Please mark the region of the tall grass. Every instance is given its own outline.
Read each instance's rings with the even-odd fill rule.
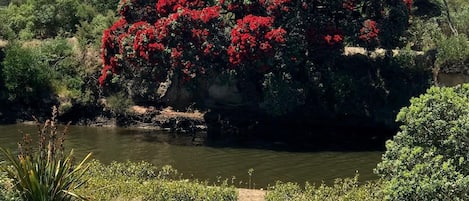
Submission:
[[[83,197],[72,192],[84,183],[83,176],[89,167],[86,163],[92,154],[90,153],[81,161],[76,166],[73,157],[73,149],[68,153],[65,152],[64,147],[65,136],[68,131],[69,124],[61,131],[59,131],[56,120],[57,114],[57,108],[53,106],[52,117],[43,124],[38,124],[38,147],[34,149],[32,137],[28,134],[25,135],[22,142],[18,144],[18,156],[3,148],[0,148],[2,154],[6,161],[0,168],[0,171],[7,173],[7,177],[13,180],[14,186],[20,193],[22,200],[41,201],[71,200],[74,198],[82,199]]]

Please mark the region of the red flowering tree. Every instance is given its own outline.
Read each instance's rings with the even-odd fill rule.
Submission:
[[[159,93],[160,84],[174,77],[179,77],[178,81],[183,82],[194,78],[199,74],[204,74],[208,69],[217,67],[220,63],[218,56],[223,50],[222,46],[227,42],[219,38],[224,35],[216,32],[223,30],[223,25],[219,19],[220,11],[220,6],[212,6],[202,1],[186,1],[166,0],[154,1],[122,0],[119,7],[121,18],[110,28],[104,31],[102,46],[102,57],[104,65],[99,83],[104,86],[114,87],[120,85],[118,90],[127,89],[129,94],[134,98],[144,100],[154,100],[164,95],[164,91]]]
[[[235,70],[239,76],[247,76],[260,88],[268,89],[264,81],[264,76],[274,76],[292,85],[307,87],[310,83],[311,65],[321,63],[340,54],[345,43],[365,46],[371,48],[379,46],[390,47],[397,45],[398,38],[406,28],[412,2],[408,0],[279,0],[206,0],[121,0],[119,11],[121,19],[104,32],[102,46],[102,57],[104,65],[99,83],[109,89],[120,83],[120,89],[128,89],[130,95],[147,100],[154,100],[162,96],[158,92],[161,83],[171,78],[178,83],[188,83],[196,78],[201,78],[228,70]]]

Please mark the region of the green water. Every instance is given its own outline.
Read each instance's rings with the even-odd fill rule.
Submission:
[[[171,137],[164,133],[156,131],[115,128],[100,128],[80,127],[72,126],[66,141],[67,148],[73,148],[77,154],[82,156],[88,152],[93,152],[93,157],[105,163],[109,163],[113,161],[139,161],[144,160],[158,166],[171,165],[186,176],[215,183],[219,177],[231,179],[234,175],[236,178],[235,183],[242,188],[248,180],[248,170],[253,167],[254,171],[252,179],[257,188],[265,187],[279,180],[303,183],[307,181],[317,183],[323,182],[330,183],[336,178],[352,177],[358,170],[361,182],[377,178],[372,171],[381,158],[381,152],[308,152],[304,153],[266,150],[261,149],[225,148],[198,146],[187,146],[174,144],[184,144],[184,139],[180,137]],[[0,130],[0,146],[15,150],[18,142],[22,136],[18,130],[35,134],[35,126],[15,125],[1,125]],[[245,183],[239,185],[240,180]]]

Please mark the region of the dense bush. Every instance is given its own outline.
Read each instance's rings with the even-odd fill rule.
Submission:
[[[93,50],[98,51],[101,45],[102,32],[110,26],[112,25],[115,20],[114,13],[113,11],[108,11],[101,14],[95,14],[90,21],[85,21],[87,20],[80,21],[80,25],[77,27],[77,31],[75,37],[77,38],[81,48],[85,49],[90,45]]]
[[[131,106],[134,105],[134,102],[128,97],[123,93],[122,92],[120,93],[114,94],[107,97],[106,101],[105,108],[108,109],[116,115],[123,115],[127,114],[128,111]]]
[[[444,39],[438,42],[438,51],[436,60],[435,64],[443,71],[454,71],[469,74],[469,40],[466,35],[460,33],[460,35]]]
[[[444,0],[449,4],[446,6],[443,0],[422,0],[420,1],[415,1],[412,13],[414,15],[411,21],[409,28],[403,38],[407,46],[415,50],[420,50],[425,51],[437,48],[438,44],[441,40],[455,36],[454,32],[450,27],[450,23],[457,33],[467,35],[469,34],[468,20],[469,18],[469,6],[465,0]],[[448,19],[448,12],[450,17]]]
[[[62,113],[66,111],[66,104],[92,104],[93,99],[90,95],[89,83],[86,83],[92,73],[84,64],[83,57],[78,50],[78,46],[77,41],[70,39],[57,38],[55,39],[47,39],[40,42],[37,48],[40,52],[43,61],[46,62],[50,70],[50,82],[53,90],[53,94],[59,98],[60,103],[59,107]]]
[[[67,37],[72,37],[75,33],[81,22],[91,22],[95,16],[101,13],[105,14],[109,9],[114,10],[117,8],[117,0],[110,1],[94,0],[81,1],[75,0],[28,0],[24,1],[12,1],[7,7],[0,7],[0,19],[3,23],[0,27],[0,36],[9,40],[18,38],[26,40],[33,39],[44,39],[58,36]]]
[[[344,201],[348,200],[353,201],[377,201],[382,200],[383,196],[381,188],[383,184],[379,181],[374,181],[364,184],[359,184],[357,175],[353,178],[337,179],[332,187],[324,184],[317,186],[306,183],[303,189],[300,185],[293,183],[285,183],[279,182],[275,185],[269,188],[265,200],[268,201]]]
[[[386,182],[384,190],[387,199],[392,200],[465,200],[469,199],[469,156],[469,83],[455,88],[443,88],[433,87],[418,98],[413,98],[409,107],[403,108],[397,117],[397,121],[402,122],[401,131],[390,141],[386,143],[387,151],[383,154],[382,162],[378,164],[376,171]]]
[[[84,3],[91,5],[95,8],[98,13],[104,13],[110,10],[115,11],[117,8],[119,1],[120,0],[85,0]]]
[[[4,7],[0,8],[0,15],[2,22],[2,32],[6,33],[8,32],[13,33],[6,36],[8,37],[2,36],[6,39],[22,38],[27,39],[31,39],[34,35],[32,32],[34,19],[33,14],[33,9],[32,5],[26,5],[21,6],[11,3],[8,7]]]
[[[7,94],[10,101],[22,103],[40,102],[44,99],[48,100],[53,99],[55,94],[64,104],[66,102],[71,104],[80,103],[90,103],[91,100],[89,90],[86,81],[92,73],[88,73],[81,56],[76,49],[77,44],[71,40],[60,38],[37,41],[32,41],[24,43],[16,42],[10,42],[5,50],[6,55],[2,64],[2,79],[7,90]],[[63,113],[62,104],[60,107]],[[93,82],[93,86],[97,85]]]
[[[2,64],[2,77],[6,87],[9,100],[14,100],[21,103],[31,103],[39,100],[50,92],[50,88],[51,70],[46,62],[42,58],[40,53],[36,48],[30,47],[23,47],[17,43],[10,43],[6,49],[6,55]]]
[[[133,163],[132,162],[120,163],[114,162],[109,165],[104,165],[94,160],[85,176],[89,181],[77,191],[81,194],[86,194],[93,200],[135,200],[133,199],[163,201],[169,200],[180,201],[209,201],[207,200],[217,201],[221,200],[228,201],[233,201],[237,200],[237,192],[235,188],[224,185],[220,186],[208,186],[207,183],[185,180],[181,180],[178,172],[170,167],[157,168],[147,162]]]

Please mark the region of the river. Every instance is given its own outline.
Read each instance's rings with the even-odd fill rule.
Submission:
[[[82,156],[89,152],[93,152],[93,158],[97,159],[104,163],[109,163],[113,161],[146,161],[158,166],[171,165],[187,177],[214,182],[219,178],[232,180],[233,176],[236,177],[235,182],[239,187],[244,187],[249,178],[248,173],[249,168],[255,169],[251,179],[257,188],[264,188],[270,184],[274,184],[276,180],[297,182],[301,184],[307,181],[314,183],[332,183],[335,178],[353,177],[358,170],[361,181],[376,179],[372,171],[381,158],[381,152],[300,152],[278,151],[262,149],[236,148],[225,148],[205,146],[185,146],[169,142],[175,139],[164,132],[133,129],[84,127],[72,126],[66,140],[66,147],[74,149],[78,156]],[[36,134],[35,126],[17,125],[1,125],[0,130],[0,146],[16,151],[17,142],[21,139],[22,135],[19,131],[26,133]],[[239,186],[240,180],[245,182]]]

